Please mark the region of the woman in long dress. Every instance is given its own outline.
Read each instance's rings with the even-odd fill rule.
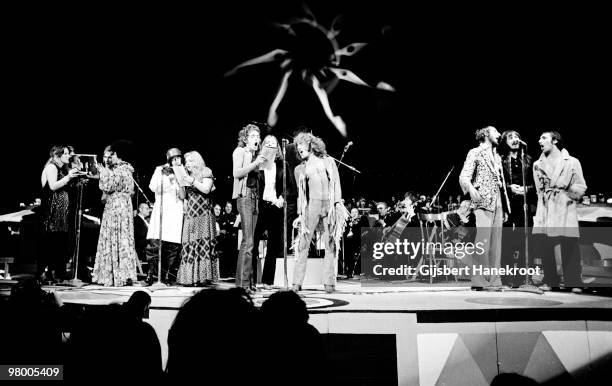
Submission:
[[[183,225],[181,260],[177,278],[178,283],[184,285],[206,285],[218,281],[219,277],[219,265],[215,250],[217,232],[212,203],[209,196],[214,188],[212,171],[206,167],[204,161],[198,152],[193,151],[185,154],[185,164],[188,174],[183,183],[190,185],[185,188],[185,207]]]
[[[100,189],[105,193],[106,201],[102,218],[92,281],[105,286],[122,286],[132,284],[137,278],[137,256],[135,248],[133,218],[133,208],[131,198],[134,192],[134,183],[132,178],[133,168],[129,163],[123,161],[118,153],[118,149],[112,148],[113,154],[109,160],[110,168],[100,168]]]

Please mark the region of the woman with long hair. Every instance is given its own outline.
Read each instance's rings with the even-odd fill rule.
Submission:
[[[212,171],[207,167],[201,155],[194,150],[185,154],[185,165],[188,175],[181,185],[186,185],[185,192],[181,260],[177,278],[178,283],[184,285],[207,285],[219,281],[219,265],[215,250],[217,232],[215,216],[212,210],[212,201],[209,196],[214,189],[213,176]]]
[[[68,186],[71,180],[80,174],[77,169],[67,169],[70,162],[70,151],[67,146],[55,145],[50,151],[48,160],[41,175],[42,196],[41,209],[42,213],[41,220],[43,235],[45,242],[45,250],[42,254],[38,266],[38,277],[43,281],[50,281],[55,282],[63,279],[65,267],[69,226],[68,216],[69,212],[69,201]],[[50,268],[48,276],[43,278],[46,267]]]
[[[122,142],[118,142],[110,146],[112,153],[108,161],[109,167],[100,167],[100,178],[99,187],[105,193],[106,199],[102,218],[92,281],[105,286],[118,286],[131,285],[137,278],[136,268],[137,264],[137,256],[135,248],[133,217],[133,207],[131,198],[134,193],[133,167],[122,159],[126,156],[127,144]]]
[[[267,231],[267,245],[265,259],[265,263],[263,267],[262,280],[265,289],[271,289],[274,282],[276,267],[276,258],[283,258],[283,234],[284,228],[283,223],[284,219],[283,210],[285,200],[283,194],[283,164],[282,153],[277,138],[272,135],[267,135],[262,142],[262,148],[268,147],[272,148],[276,148],[276,156],[272,159],[266,159],[260,166],[260,181],[262,186],[260,188],[260,210],[255,235],[255,246],[259,246],[259,240]],[[293,174],[286,179],[290,182],[293,177]]]

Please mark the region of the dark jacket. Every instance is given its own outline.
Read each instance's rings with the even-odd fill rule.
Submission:
[[[286,163],[286,174],[287,172],[286,181],[287,197],[284,197],[285,200],[289,202],[297,200],[297,196],[298,194],[296,182],[294,175],[294,170]],[[280,158],[275,161],[276,167],[276,173],[275,188],[277,197],[283,195],[283,162]],[[265,179],[263,170],[259,170],[259,188],[260,198],[262,198],[265,186]]]
[[[524,168],[525,172],[525,180],[527,188],[527,199],[529,212],[532,217],[535,213],[535,207],[537,203],[537,197],[533,175],[532,163],[532,159],[527,153],[525,157],[526,164]],[[502,157],[502,162],[507,194],[511,205],[520,205],[522,209],[523,199],[521,195],[515,195],[512,191],[510,187],[512,183],[511,166],[511,158],[508,154]],[[519,156],[519,162],[521,162],[521,158]]]
[[[134,217],[134,234],[135,246],[137,253],[140,258],[141,251],[143,254],[147,244],[147,239],[148,227],[144,220],[138,215]]]

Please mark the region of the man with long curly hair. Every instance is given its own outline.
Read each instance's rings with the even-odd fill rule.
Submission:
[[[323,272],[323,282],[326,292],[330,293],[335,290],[337,257],[339,246],[349,214],[341,201],[341,189],[338,169],[333,159],[327,155],[324,142],[319,138],[309,133],[299,133],[294,140],[299,155],[303,161],[295,170],[295,176],[298,186],[299,193],[298,200],[298,218],[295,225],[299,225],[299,236],[294,247],[296,257],[293,276],[293,291],[300,291],[305,275],[309,246],[315,231],[321,235],[325,248],[325,252]]]

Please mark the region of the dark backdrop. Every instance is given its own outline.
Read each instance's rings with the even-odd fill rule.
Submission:
[[[342,64],[373,84],[383,79],[398,90],[394,95],[341,82],[329,97],[333,108],[348,123],[348,138],[342,138],[326,119],[317,100],[308,89],[293,81],[279,112],[278,133],[290,133],[299,125],[307,125],[327,141],[330,154],[338,157],[347,141],[355,142],[344,159],[364,172],[354,181],[350,172],[342,168],[345,190],[381,198],[410,189],[433,194],[451,166],[457,167],[443,194],[458,192],[457,173],[469,148],[475,145],[473,131],[487,125],[518,130],[529,143],[532,155],[539,155],[538,136],[545,129],[558,129],[566,138],[568,151],[581,160],[590,192],[612,192],[607,170],[609,147],[605,139],[609,124],[610,84],[609,33],[600,11],[569,9],[487,9],[482,7],[425,9],[389,1],[364,2],[311,2],[310,7],[320,23],[328,26],[336,15],[345,15],[339,44],[364,41],[371,45]],[[280,79],[280,71],[272,64],[247,69],[226,80],[222,73],[242,61],[282,45],[283,32],[272,25],[303,13],[299,4],[285,1],[262,4],[225,2],[196,9],[103,7],[6,9],[4,15],[2,92],[4,96],[2,134],[6,158],[0,204],[3,213],[39,195],[41,170],[52,143],[71,143],[82,153],[101,153],[104,146],[121,137],[135,142],[135,166],[145,186],[155,165],[163,164],[165,150],[171,146],[200,151],[217,178],[218,200],[229,198],[231,155],[239,128],[249,119],[264,121]]]

